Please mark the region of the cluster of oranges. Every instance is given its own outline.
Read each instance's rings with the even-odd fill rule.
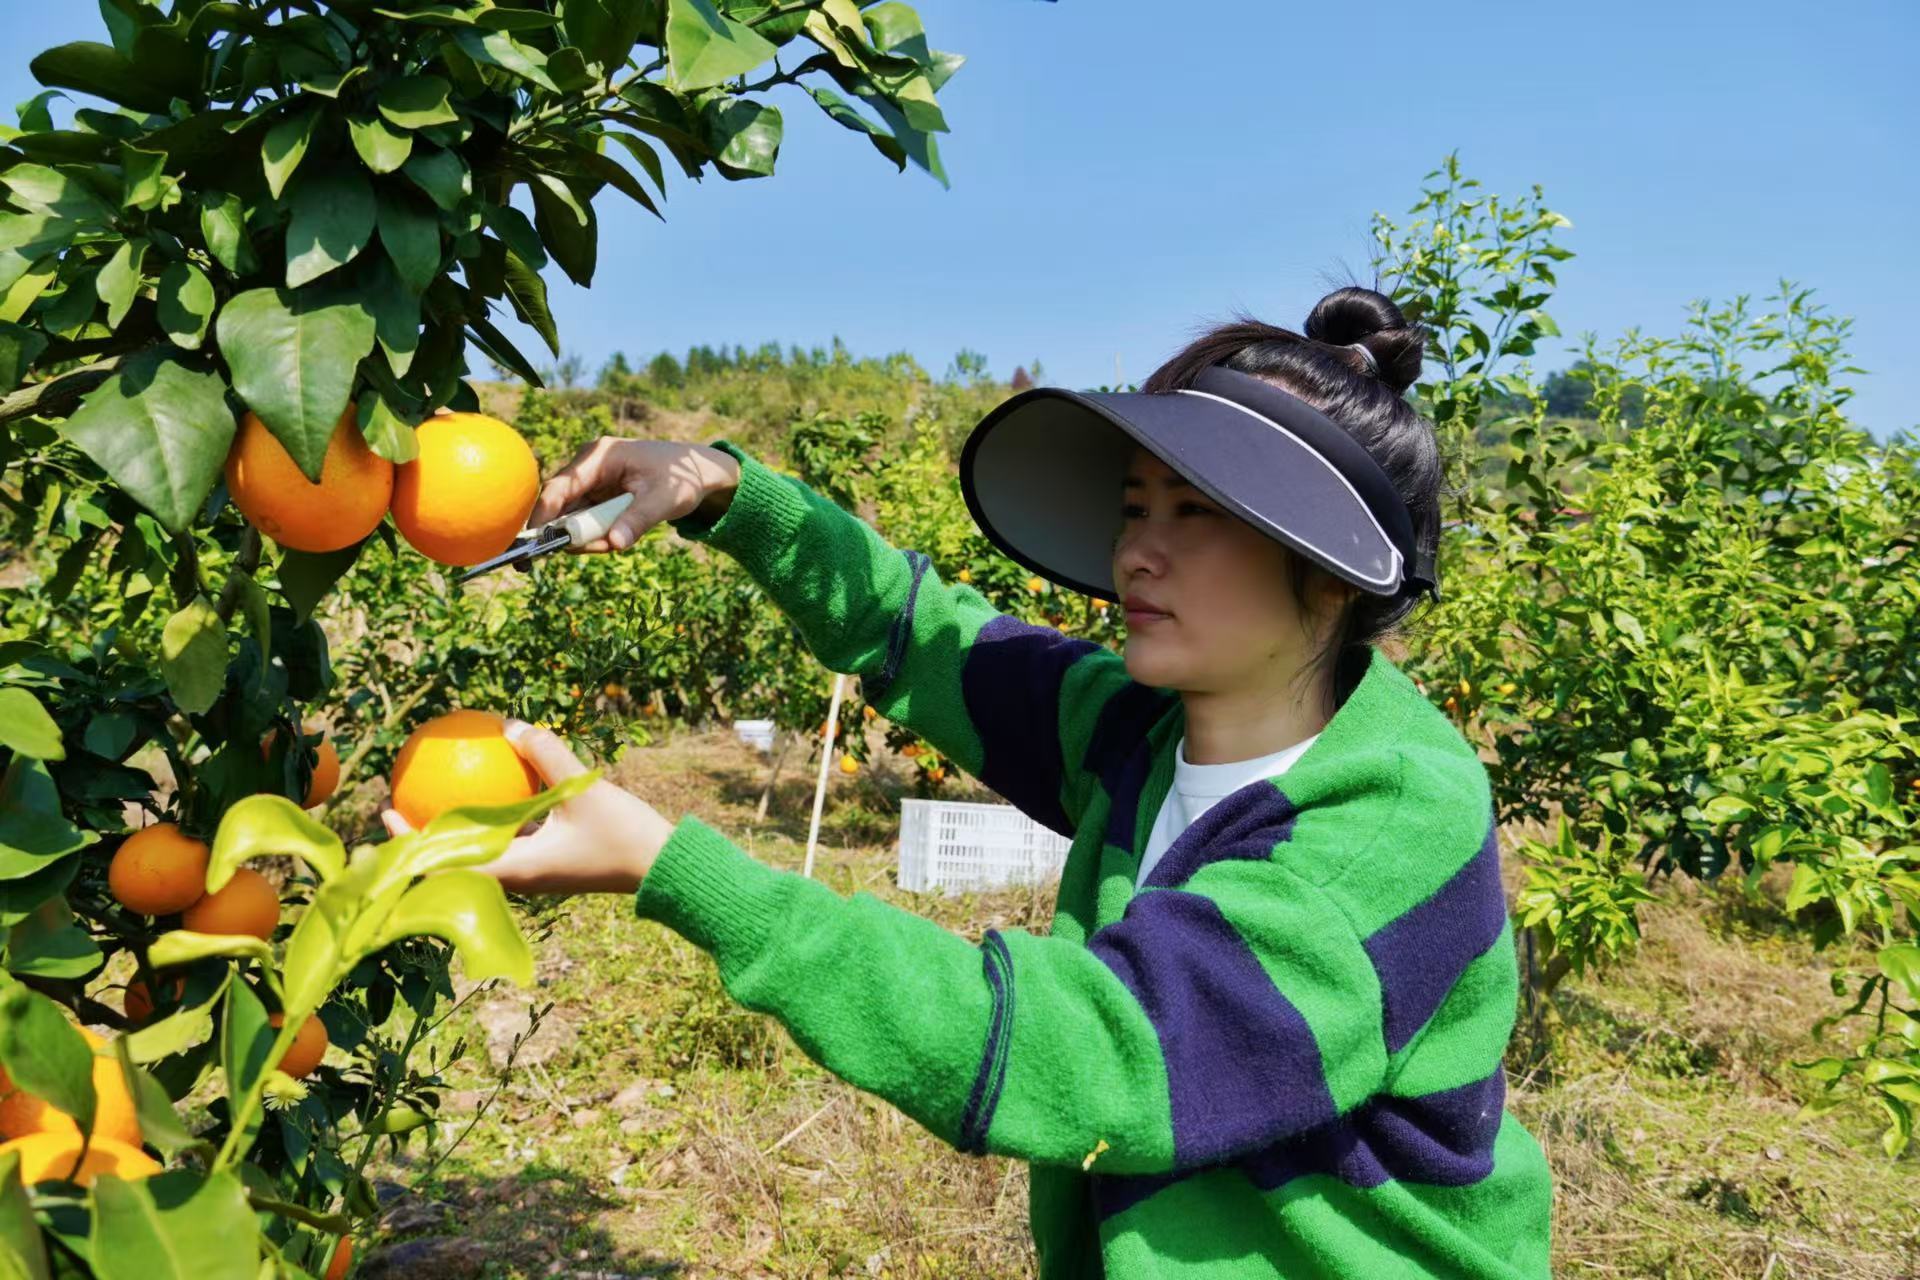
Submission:
[[[335,551],[365,539],[389,512],[406,542],[433,560],[451,566],[469,566],[504,552],[524,525],[539,491],[539,466],[527,442],[510,425],[480,413],[449,413],[432,416],[416,428],[417,457],[397,466],[371,450],[358,428],[356,408],[350,404],[335,426],[317,484],[309,481],[281,444],[253,412],[243,416],[224,469],[231,498],[250,522],[284,547],[309,552]]]

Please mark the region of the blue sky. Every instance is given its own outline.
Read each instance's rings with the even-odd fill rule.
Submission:
[[[1920,423],[1920,386],[1904,312],[1920,294],[1920,161],[1911,132],[1920,102],[1910,83],[1920,9],[1908,0],[1810,6],[1766,0],[1525,6],[1514,3],[1309,5],[1262,0],[921,0],[932,44],[969,58],[940,96],[953,132],[942,140],[950,191],[913,166],[899,174],[865,142],[827,120],[797,88],[775,91],[787,128],[776,176],[749,182],[670,177],[664,225],[611,191],[603,195],[600,269],[590,292],[548,270],[563,343],[594,369],[617,348],[640,358],[698,343],[827,343],[835,334],[862,355],[908,350],[937,375],[962,347],[981,351],[999,377],[1038,357],[1051,384],[1093,386],[1141,377],[1201,326],[1238,308],[1294,328],[1326,287],[1367,271],[1371,212],[1403,213],[1425,174],[1452,148],[1491,190],[1518,193],[1536,181],[1574,224],[1552,311],[1566,333],[1677,332],[1690,299],[1767,294],[1782,275],[1811,286],[1834,312],[1855,317],[1856,418],[1881,437]],[[0,67],[0,103],[29,96],[31,51],[65,40],[104,38],[92,5],[27,5],[8,3],[12,53]],[[538,363],[547,357],[535,337],[512,329]],[[1537,361],[1548,369],[1571,359],[1564,346]]]

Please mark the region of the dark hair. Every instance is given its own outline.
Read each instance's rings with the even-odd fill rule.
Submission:
[[[1243,312],[1208,330],[1155,370],[1140,388],[1143,392],[1165,392],[1190,387],[1202,370],[1216,364],[1263,379],[1309,403],[1347,431],[1371,454],[1404,500],[1411,516],[1416,549],[1437,550],[1445,463],[1434,431],[1404,395],[1419,377],[1427,332],[1407,319],[1390,297],[1371,289],[1349,285],[1329,293],[1312,308],[1301,334],[1264,323]],[[1331,713],[1359,683],[1376,642],[1399,633],[1421,597],[1407,592],[1391,599],[1353,588],[1329,644],[1312,658],[1304,672],[1325,683]],[[1304,619],[1310,612],[1309,592],[1318,578],[1339,579],[1286,547],[1294,596]],[[1377,374],[1362,354],[1346,347],[1361,343],[1377,364]]]

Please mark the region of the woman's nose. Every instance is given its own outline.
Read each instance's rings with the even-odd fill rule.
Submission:
[[[1117,581],[1124,582],[1138,572],[1148,572],[1156,575],[1163,571],[1166,563],[1164,542],[1151,522],[1142,521],[1121,534],[1115,544],[1114,565]]]

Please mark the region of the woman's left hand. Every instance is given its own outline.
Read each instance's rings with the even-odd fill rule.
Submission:
[[[531,833],[516,838],[499,858],[474,868],[494,876],[505,889],[526,894],[635,893],[675,826],[646,802],[603,779],[550,812]],[[506,737],[550,786],[587,771],[587,767],[557,734],[510,718]],[[391,808],[382,812],[383,821],[393,835],[405,834],[412,827]]]

